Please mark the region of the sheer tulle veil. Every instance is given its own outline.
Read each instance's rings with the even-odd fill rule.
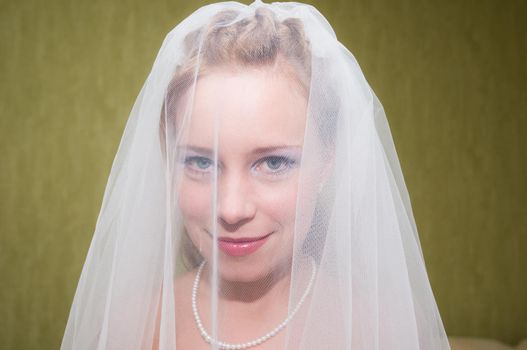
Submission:
[[[383,108],[368,84],[352,54],[337,39],[329,23],[313,6],[297,3],[256,3],[247,6],[232,1],[201,7],[168,33],[133,107],[111,171],[94,234],[74,298],[61,349],[289,349],[402,349],[450,349],[426,272],[410,201]]]

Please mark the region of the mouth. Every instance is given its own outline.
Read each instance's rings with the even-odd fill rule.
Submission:
[[[273,232],[262,236],[254,237],[238,237],[234,238],[230,237],[218,237],[218,247],[221,251],[230,256],[239,257],[249,255],[255,252],[265,244]]]

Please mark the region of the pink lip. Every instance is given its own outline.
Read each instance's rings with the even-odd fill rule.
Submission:
[[[236,256],[236,257],[248,255],[254,252],[264,245],[268,238],[272,234],[267,234],[267,235],[254,238],[233,238],[223,237],[218,239],[218,247],[225,253],[231,256]]]

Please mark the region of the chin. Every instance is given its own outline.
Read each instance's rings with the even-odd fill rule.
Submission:
[[[219,275],[222,280],[233,282],[248,283],[262,281],[273,276],[273,274],[280,275],[284,273],[291,264],[285,262],[286,261],[290,261],[290,258],[284,257],[283,259],[279,259],[275,253],[269,256],[263,254],[256,256],[247,256],[240,258],[229,256],[220,252],[219,271]],[[285,263],[280,263],[278,260],[283,260]]]
[[[268,263],[264,263],[264,261],[259,259],[252,259],[248,257],[239,258],[233,257],[220,253],[219,272],[220,278],[225,281],[246,283],[255,282],[264,279],[269,276],[273,269]]]

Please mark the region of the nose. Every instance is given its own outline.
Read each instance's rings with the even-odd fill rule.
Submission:
[[[241,176],[226,176],[221,179],[218,188],[218,219],[227,231],[236,231],[240,226],[254,218],[256,211],[256,207],[250,197],[250,192],[247,185]]]

